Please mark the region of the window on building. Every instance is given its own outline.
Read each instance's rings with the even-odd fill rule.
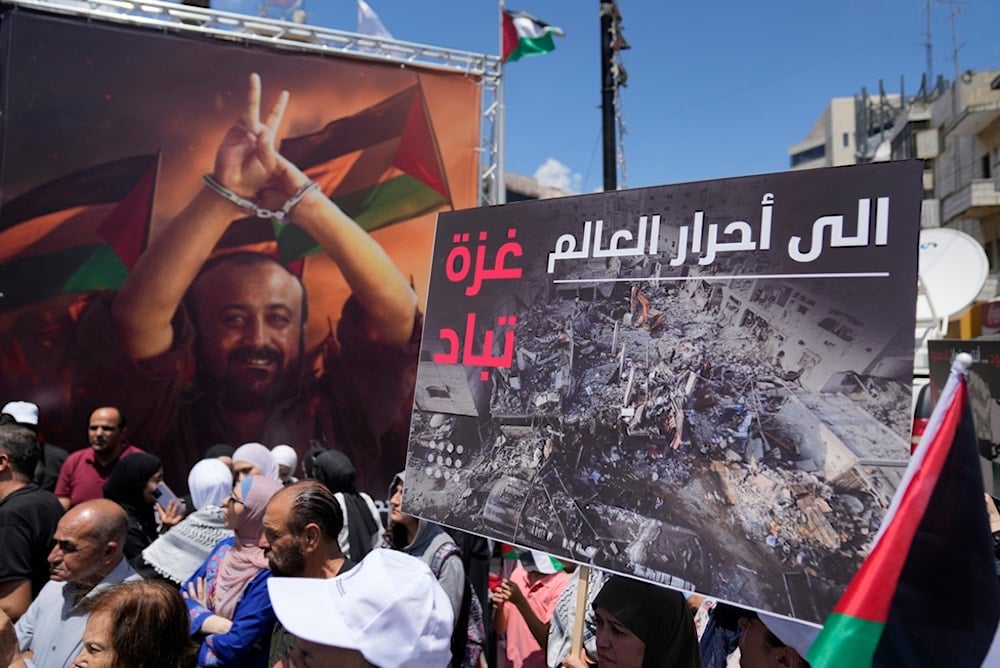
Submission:
[[[842,142],[844,147],[848,147],[850,145],[849,140],[849,133],[845,132],[842,135]]]
[[[792,155],[790,159],[791,167],[795,167],[801,164],[825,157],[825,143]]]
[[[991,170],[990,155],[991,154],[987,153],[982,156],[981,165],[981,171],[982,173],[981,178],[988,179],[992,178]]]

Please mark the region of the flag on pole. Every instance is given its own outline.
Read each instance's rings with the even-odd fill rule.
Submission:
[[[357,5],[357,32],[361,34],[384,39],[393,39],[392,35],[385,27],[376,13],[365,0],[358,0]]]
[[[884,520],[872,550],[832,612],[810,650],[808,659],[815,668],[842,668],[916,666],[975,666],[998,665],[997,629],[1000,622],[1000,586],[995,568],[993,544],[986,510],[976,434],[967,398],[966,373],[972,358],[963,354],[952,366],[951,375]]]
[[[502,49],[502,62],[509,62],[515,61],[525,56],[544,54],[554,50],[553,36],[564,36],[564,31],[560,28],[548,24],[524,12],[504,10],[503,14]]]

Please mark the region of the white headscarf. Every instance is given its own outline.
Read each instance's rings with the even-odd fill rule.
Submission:
[[[298,464],[298,459],[295,450],[290,446],[286,444],[280,444],[271,449],[271,453],[279,465],[287,466],[290,470],[290,475],[294,475]]]
[[[200,510],[208,506],[220,507],[232,491],[233,485],[233,477],[229,467],[220,460],[215,458],[200,460],[192,468],[188,477],[188,486],[195,509]]]
[[[249,462],[261,470],[260,476],[274,480],[279,480],[278,465],[274,457],[268,449],[260,443],[255,442],[251,442],[242,445],[236,449],[232,456],[234,464],[240,461]]]

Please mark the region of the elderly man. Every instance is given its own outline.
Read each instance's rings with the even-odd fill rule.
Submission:
[[[91,413],[88,423],[88,437],[89,447],[73,452],[62,466],[56,486],[55,494],[66,509],[87,500],[103,498],[103,487],[117,463],[124,456],[143,451],[125,440],[127,429],[124,417],[118,408],[109,406],[96,409]]]
[[[119,505],[109,500],[99,499],[84,502],[71,508],[58,523],[53,539],[54,545],[48,557],[51,579],[15,626],[22,658],[27,666],[54,668],[71,666],[82,646],[82,637],[88,616],[81,608],[81,602],[104,588],[124,581],[140,579],[124,559],[123,548],[127,530],[127,517]]]
[[[52,493],[41,489],[31,481],[39,451],[35,435],[31,430],[15,425],[1,425],[0,430],[0,547],[0,609],[15,621],[27,610],[31,601],[42,589],[49,577],[46,555],[57,524],[63,513],[63,508]]]
[[[373,550],[353,569],[332,579],[320,581],[298,578],[271,577],[267,585],[277,618],[298,641],[284,663],[286,668],[312,666],[339,666],[343,668],[445,668],[451,659],[452,609],[447,597],[428,567],[418,559],[397,551]]]
[[[86,396],[111,396],[127,408],[141,441],[163,456],[169,478],[178,480],[205,447],[216,442],[292,443],[303,449],[312,439],[348,452],[362,470],[363,487],[371,474],[384,481],[405,457],[405,431],[394,420],[412,391],[418,352],[414,337],[419,334],[415,292],[382,248],[316,187],[303,172],[276,151],[276,136],[289,95],[282,92],[267,118],[261,119],[261,78],[251,75],[246,111],[221,140],[212,172],[188,206],[156,235],[116,296],[93,305],[81,318],[76,391]],[[352,292],[336,330],[317,350],[305,350],[305,331],[308,301],[302,280],[286,266],[271,256],[251,251],[212,255],[232,221],[256,215],[268,218],[277,211],[290,226],[284,235],[321,248],[340,270]],[[197,370],[193,385],[183,375],[192,365]],[[384,435],[393,426],[391,446]]]
[[[273,496],[269,502],[263,518],[263,533],[258,545],[264,549],[272,575],[281,576],[329,579],[347,571],[355,565],[342,552],[337,538],[343,523],[341,511],[336,498],[325,486],[315,480],[307,480],[290,485]],[[294,640],[279,623],[272,636],[269,665],[274,666],[294,647]]]

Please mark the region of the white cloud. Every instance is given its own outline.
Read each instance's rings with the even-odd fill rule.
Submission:
[[[558,188],[571,193],[579,193],[582,185],[582,178],[581,174],[574,172],[567,166],[553,158],[549,158],[535,171],[534,176],[541,186]]]

